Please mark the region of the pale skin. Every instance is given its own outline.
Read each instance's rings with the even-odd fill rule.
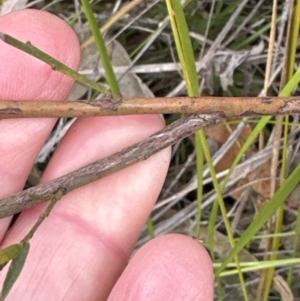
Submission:
[[[51,215],[42,225],[32,240],[30,253],[24,269],[7,300],[73,300],[213,300],[213,276],[211,260],[205,249],[196,241],[186,236],[175,234],[162,236],[152,240],[130,259],[131,254],[140,233],[158,197],[168,169],[170,157],[170,149],[166,149],[147,160],[125,169],[113,175],[78,189],[64,197],[57,205]],[[48,181],[69,172],[95,160],[109,155],[147,137],[165,126],[161,117],[157,115],[140,116],[83,118],[78,119],[61,142],[44,174],[42,181]],[[49,99],[60,101],[66,100],[73,83],[72,80],[53,70],[47,65],[15,49],[0,42],[0,99],[31,100]],[[54,119],[0,120],[0,176],[1,182],[0,197],[5,197],[22,189],[37,155],[55,123]],[[0,31],[11,35],[25,42],[29,40],[35,45],[73,68],[78,68],[80,57],[80,51],[77,39],[71,28],[60,19],[46,12],[27,10],[23,10],[0,17]],[[45,203],[23,212],[11,230],[7,233],[11,218],[0,219],[0,233],[3,247],[21,240],[44,209]],[[3,282],[5,272],[1,272],[0,281]]]

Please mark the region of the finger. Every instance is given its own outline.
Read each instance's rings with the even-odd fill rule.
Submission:
[[[174,234],[159,237],[151,241],[141,248],[134,256],[126,268],[113,289],[107,301],[116,300],[114,301],[137,300],[142,301],[150,300],[152,301],[157,300],[172,301],[191,300],[206,301],[213,300],[213,296],[214,280],[211,260],[206,250],[196,241],[186,236]]]
[[[73,83],[73,80],[52,69],[50,66],[31,56],[0,41],[0,55],[1,59],[0,80],[0,99],[13,100],[30,100],[46,99],[61,100],[66,99]],[[1,120],[0,143],[0,174],[1,184],[0,197],[4,197],[22,189],[34,162],[42,146],[50,132],[56,120],[52,119],[19,119]],[[65,22],[55,16],[45,12],[34,10],[22,10],[8,14],[0,18],[0,31],[11,35],[24,42],[28,41],[73,68],[78,67],[80,57],[79,46],[75,33]],[[6,231],[10,218],[0,220],[0,241]]]
[[[22,300],[29,300],[33,293],[38,300],[105,300],[118,277],[126,265],[139,234],[160,192],[168,167],[171,151],[167,149],[148,159],[74,191],[67,195],[57,204],[49,218],[42,225],[32,241],[28,260],[11,296],[12,300],[18,300],[22,295]],[[64,138],[54,155],[45,173],[44,181],[58,177],[97,159],[108,156],[125,147],[142,140],[163,127],[165,122],[157,115],[146,115],[144,116],[131,116],[83,118],[77,120]],[[12,237],[23,237],[32,225],[32,221],[37,219],[44,206],[37,206],[21,214],[11,232]],[[6,243],[15,241],[8,236]],[[23,298],[29,295],[29,299]]]

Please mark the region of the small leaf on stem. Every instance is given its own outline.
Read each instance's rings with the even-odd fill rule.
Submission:
[[[3,285],[0,298],[1,301],[5,300],[5,299],[9,293],[19,276],[22,270],[29,252],[30,244],[27,242],[22,245],[19,245],[22,247],[21,251],[19,255],[13,259],[8,271],[5,279]]]

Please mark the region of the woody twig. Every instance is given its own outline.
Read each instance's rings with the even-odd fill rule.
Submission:
[[[51,199],[58,191],[64,195],[71,191],[101,178],[140,161],[145,160],[152,155],[182,139],[190,135],[199,129],[216,123],[225,119],[223,114],[214,113],[210,115],[205,115],[194,114],[181,118],[170,125],[141,142],[133,145],[118,152],[111,156],[94,162],[61,177],[46,183],[41,184],[0,200],[0,218],[2,218],[17,213],[38,203]]]
[[[124,97],[117,101],[114,98],[106,96],[104,99],[87,101],[87,100],[67,102],[46,101],[0,101],[0,119],[13,118],[29,118],[52,117],[69,117],[92,116],[119,115],[144,114],[151,114],[182,113],[211,114],[220,113],[227,118],[238,117],[289,114],[296,114],[300,113],[300,97],[199,97],[195,98],[191,97],[157,98],[128,98]]]
[[[295,97],[281,98],[272,97],[258,98],[227,98],[207,97],[195,98],[183,97],[181,98],[156,98],[152,100],[139,98],[127,98],[118,103],[108,97],[103,100],[90,102],[86,101],[70,102],[66,103],[45,101],[41,102],[0,101],[0,118],[43,117],[62,117],[109,115],[168,113],[181,112],[198,112],[186,116],[178,120],[141,142],[124,149],[109,157],[94,162],[50,182],[41,184],[0,200],[0,219],[19,212],[38,203],[48,200],[60,190],[64,195],[71,191],[140,161],[145,160],[152,155],[182,139],[190,135],[199,129],[212,125],[225,120],[244,117],[258,117],[264,115],[295,114],[300,112],[300,98]]]

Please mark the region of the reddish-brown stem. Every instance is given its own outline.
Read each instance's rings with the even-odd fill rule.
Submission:
[[[117,115],[147,114],[184,113],[210,114],[221,113],[228,118],[237,117],[243,117],[255,115],[268,115],[291,114],[296,114],[300,113],[300,97],[288,97],[284,98],[280,97],[202,97],[194,98],[190,97],[158,98],[123,98],[119,103],[111,98],[107,97],[100,100],[59,102],[49,101],[0,101],[0,119],[13,118],[30,118],[53,117],[69,117],[92,116]]]

